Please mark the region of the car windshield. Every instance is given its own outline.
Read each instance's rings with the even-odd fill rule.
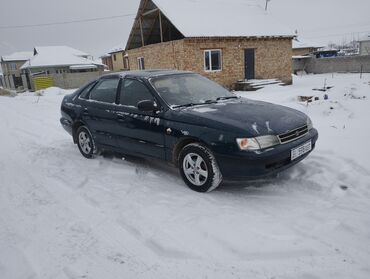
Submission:
[[[220,100],[234,98],[238,98],[223,87],[212,81],[197,74],[182,74],[180,75],[175,75],[153,78],[151,82],[155,89],[166,102],[173,108],[177,107],[197,105],[202,104],[216,102]]]

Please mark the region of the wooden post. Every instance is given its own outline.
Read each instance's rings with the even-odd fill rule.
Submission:
[[[142,24],[142,18],[141,17],[139,18],[140,30],[141,34],[142,46],[146,45],[144,43],[144,38]]]
[[[161,12],[159,9],[159,18],[160,30],[160,34],[161,42],[163,42],[163,36],[162,21]]]
[[[363,71],[363,66],[361,63],[360,77],[360,79],[362,79]]]

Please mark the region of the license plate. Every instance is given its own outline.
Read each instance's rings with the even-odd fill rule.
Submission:
[[[312,145],[311,141],[304,143],[303,145],[299,146],[298,147],[291,150],[291,159],[292,161],[305,154],[312,150]]]

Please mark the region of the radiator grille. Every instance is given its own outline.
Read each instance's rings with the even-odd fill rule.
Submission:
[[[302,137],[308,133],[308,129],[307,125],[304,125],[304,126],[293,130],[279,135],[278,136],[279,139],[281,144],[287,143]]]

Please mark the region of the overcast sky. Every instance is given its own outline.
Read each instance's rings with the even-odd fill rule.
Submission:
[[[32,50],[33,46],[58,45],[68,45],[90,53],[96,57],[103,54],[116,45],[124,46],[132,25],[134,16],[112,19],[101,21],[26,28],[1,28],[5,26],[24,25],[69,21],[112,16],[127,14],[135,14],[140,0],[64,0],[60,1],[52,0],[0,0],[0,55],[6,55],[16,51]],[[300,37],[308,40],[326,44],[330,41],[339,42],[344,38],[349,39],[361,32],[360,36],[370,31],[370,0],[272,0],[269,4],[269,13],[294,30],[298,30]],[[257,0],[263,5],[266,0]]]

